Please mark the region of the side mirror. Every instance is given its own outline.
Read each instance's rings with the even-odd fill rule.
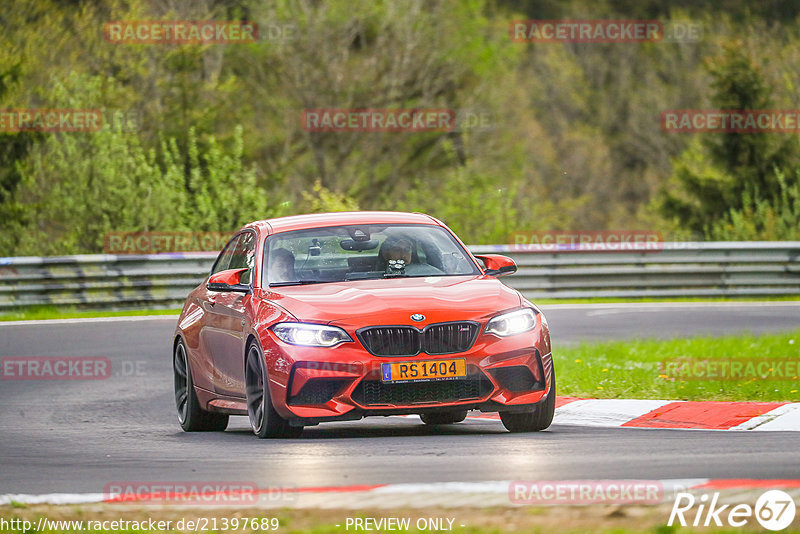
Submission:
[[[484,271],[486,275],[495,276],[497,277],[511,274],[517,271],[517,267],[513,259],[502,255],[489,254],[491,255],[476,255],[477,258],[484,262],[485,267]]]
[[[206,285],[208,291],[229,292],[251,293],[250,285],[241,283],[241,274],[249,270],[246,268],[231,269],[218,272],[210,276]]]

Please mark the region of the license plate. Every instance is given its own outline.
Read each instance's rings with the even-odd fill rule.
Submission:
[[[446,360],[439,360],[423,361],[382,363],[382,382],[393,382],[404,381],[408,382],[440,380],[448,380],[466,377],[466,366],[465,359],[450,359]]]

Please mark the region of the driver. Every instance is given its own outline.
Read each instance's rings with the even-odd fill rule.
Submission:
[[[390,237],[385,240],[380,249],[379,258],[383,269],[390,273],[404,274],[412,276],[418,276],[442,274],[442,271],[428,264],[423,264],[414,261],[414,256],[413,252],[414,246],[410,239],[402,237]]]
[[[389,238],[384,241],[381,247],[379,255],[382,265],[386,268],[393,264],[398,266],[394,270],[399,270],[410,265],[412,260],[412,250],[413,246],[410,240],[403,238]]]

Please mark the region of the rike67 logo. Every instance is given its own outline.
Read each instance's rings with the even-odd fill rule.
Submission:
[[[680,525],[685,527],[688,523],[685,514],[689,516],[694,512],[694,519],[691,525],[695,527],[701,526],[705,527],[712,526],[722,527],[726,525],[733,527],[741,527],[746,525],[754,518],[762,528],[773,531],[783,530],[789,526],[795,518],[796,506],[791,496],[782,490],[769,490],[762,494],[757,500],[754,507],[747,504],[718,504],[720,493],[703,494],[697,499],[694,494],[681,492],[677,494],[667,525],[672,527],[676,520]]]

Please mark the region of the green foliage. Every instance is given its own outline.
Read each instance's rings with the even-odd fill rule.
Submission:
[[[100,0],[78,4],[56,0],[6,0],[0,18],[0,108],[81,107],[137,119],[135,128],[112,121],[99,133],[0,132],[0,255],[97,252],[107,230],[188,230],[229,231],[250,220],[291,213],[351,209],[420,210],[444,219],[469,243],[506,242],[513,231],[647,228],[675,233],[737,238],[793,235],[793,183],[781,184],[774,169],[793,179],[800,157],[797,135],[684,135],[661,132],[658,117],[662,109],[800,107],[795,73],[800,67],[800,39],[794,30],[791,7],[774,10],[729,2],[723,14],[708,3],[689,3],[680,9],[657,2],[469,0],[290,0],[187,3],[150,0]],[[703,39],[687,43],[594,44],[512,43],[508,36],[508,21],[529,18],[588,18],[657,18],[667,23],[686,20],[703,25]],[[308,132],[299,119],[306,108],[442,108],[489,117],[488,124],[472,127],[462,124],[450,132]],[[258,22],[262,35],[258,43],[229,45],[115,44],[103,40],[102,24],[114,20],[241,20]]]
[[[776,177],[795,165],[800,151],[796,136],[785,136],[773,133],[755,133],[747,134],[731,133],[727,134],[701,134],[674,163],[672,176],[665,192],[661,208],[666,217],[675,217],[692,231],[701,231],[730,214],[732,225],[743,231],[742,225],[733,223],[739,217],[732,214],[759,214],[767,218],[775,216],[766,212],[774,212],[771,202],[780,199],[782,183]],[[774,105],[772,97],[774,90],[750,51],[738,40],[725,45],[723,54],[717,61],[709,62],[714,94],[712,101],[716,109],[745,110],[759,110],[772,109]],[[716,235],[726,234],[720,227],[710,233]],[[753,228],[769,222],[763,221],[753,223]]]
[[[673,175],[668,183],[663,202],[660,207],[665,217],[675,217],[683,225],[695,231],[701,231],[708,223],[709,219],[714,220],[719,218],[739,202],[741,196],[735,192],[737,178],[715,164],[709,150],[698,137],[693,140],[685,152],[674,162]]]
[[[268,212],[265,191],[257,186],[256,171],[253,166],[246,167],[243,162],[243,133],[241,127],[237,127],[233,139],[233,147],[229,154],[225,152],[213,136],[209,138],[206,150],[201,154],[195,134],[194,129],[190,129],[188,138],[189,146],[188,154],[189,174],[188,188],[190,200],[188,216],[184,217],[190,228],[196,230],[219,231],[231,231],[250,221],[267,218],[276,212]],[[181,170],[175,168],[175,162],[181,162],[180,154],[173,139],[168,147],[162,149],[163,154],[169,154],[173,173],[177,174]]]
[[[183,153],[174,138],[163,140],[159,150],[144,148],[135,132],[127,132],[118,124],[105,124],[99,132],[52,134],[34,149],[25,163],[19,165],[22,181],[16,195],[17,204],[26,216],[18,228],[19,241],[11,252],[18,255],[46,255],[101,251],[106,233],[124,231],[231,231],[249,221],[270,216],[264,191],[257,184],[255,169],[242,163],[243,140],[241,128],[236,130],[231,151],[226,153],[213,137],[208,138],[207,147],[202,151],[193,129],[188,132],[188,153]],[[94,99],[102,91],[113,90],[114,82],[97,77],[76,76],[69,77],[69,91],[65,85],[54,93],[60,97],[58,106],[66,108],[84,108],[83,99]]]
[[[723,241],[734,240],[740,241],[753,240],[800,240],[800,168],[794,172],[794,181],[789,181],[781,171],[775,171],[780,190],[773,198],[755,198],[745,191],[741,209],[731,209],[726,216],[706,228],[707,239]]]
[[[509,243],[510,234],[524,224],[519,217],[515,203],[517,199],[517,185],[509,180],[499,181],[491,170],[487,170],[482,160],[469,160],[463,165],[459,165],[446,172],[441,178],[433,179],[423,175],[396,204],[398,210],[425,212],[443,221],[468,243]],[[456,143],[448,143],[447,148],[455,159],[457,150]]]
[[[319,213],[349,211],[358,211],[358,203],[353,199],[348,197],[344,194],[333,192],[322,186],[321,181],[316,180],[310,191],[303,191],[302,195],[304,203],[304,211],[311,213]]]
[[[446,223],[465,241],[472,244],[499,243],[508,243],[511,234],[517,227],[516,211],[512,204],[516,190],[508,190],[497,183],[492,176],[483,173],[469,164],[464,167],[458,167],[449,172],[440,185],[433,190],[429,190],[423,185],[410,191],[399,207],[404,210],[426,212]]]

